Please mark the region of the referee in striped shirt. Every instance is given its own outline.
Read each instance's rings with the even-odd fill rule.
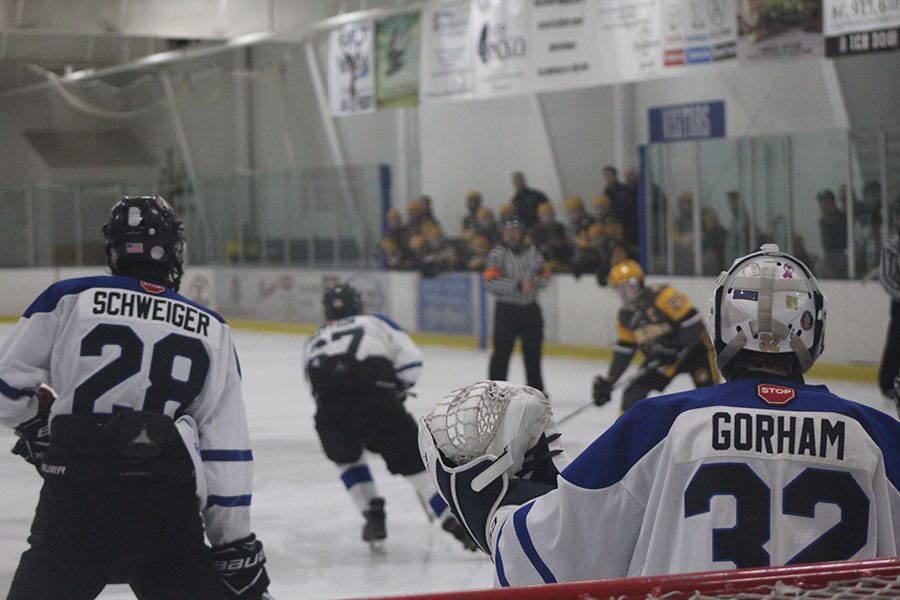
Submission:
[[[489,380],[506,380],[510,358],[516,337],[521,337],[527,385],[543,391],[541,360],[543,336],[543,320],[541,308],[536,302],[537,292],[547,285],[550,270],[540,252],[532,246],[524,244],[523,224],[517,216],[509,215],[502,222],[502,244],[494,247],[487,256],[483,276],[489,291],[497,297],[494,316],[493,349],[489,369]]]

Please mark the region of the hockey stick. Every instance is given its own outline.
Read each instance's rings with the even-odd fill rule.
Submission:
[[[633,374],[628,377],[621,378],[615,383],[610,391],[610,395],[615,391],[630,383],[649,370],[648,368],[642,367],[634,371]],[[588,408],[595,405],[594,401],[590,399],[590,401],[575,409],[573,411],[556,421],[556,425],[559,426],[570,420]]]

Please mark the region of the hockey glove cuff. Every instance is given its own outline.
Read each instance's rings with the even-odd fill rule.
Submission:
[[[252,533],[245,538],[226,544],[212,548],[212,553],[216,568],[222,578],[225,597],[229,600],[262,600],[270,582],[265,567],[266,557],[261,543]]]
[[[49,410],[40,410],[37,415],[19,424],[15,429],[15,433],[19,438],[12,449],[12,453],[21,456],[28,462],[39,469],[50,443]]]

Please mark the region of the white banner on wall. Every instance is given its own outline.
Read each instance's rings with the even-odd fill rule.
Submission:
[[[373,43],[374,23],[370,20],[347,24],[330,32],[328,63],[329,91],[332,114],[336,116],[375,111],[375,88]]]
[[[823,8],[823,32],[825,36],[826,56],[840,56],[853,54],[900,49],[900,0],[825,0]]]
[[[530,14],[530,0],[472,0],[470,18],[470,43],[475,53],[475,90],[478,97],[485,98],[528,93],[532,91],[531,83]]]
[[[663,52],[664,66],[668,68],[683,66],[700,65],[736,58],[736,0],[662,0],[663,42]]]
[[[596,77],[594,63],[596,59],[594,28],[589,0],[532,0],[531,13],[531,34],[533,87],[536,91],[553,90],[588,86],[596,84]]]
[[[423,9],[422,27],[421,98],[429,100],[445,100],[468,99],[473,97],[473,54],[470,42],[469,29],[470,7],[467,2],[456,5],[442,6],[429,6]]]
[[[605,84],[642,79],[657,75],[662,68],[661,13],[659,0],[592,0],[591,6],[598,59],[595,65],[595,82]]]

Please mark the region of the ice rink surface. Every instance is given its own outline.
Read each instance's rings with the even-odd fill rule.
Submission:
[[[302,335],[238,331],[235,338],[244,373],[243,387],[255,457],[255,482],[252,507],[253,527],[266,547],[272,594],[279,600],[371,597],[491,587],[492,569],[488,557],[467,552],[435,523],[428,522],[412,488],[403,478],[389,475],[379,457],[370,457],[370,467],[386,502],[388,534],[385,554],[374,555],[360,539],[361,521],[332,464],[325,459],[313,428],[314,403],[304,379],[301,366]],[[41,482],[33,467],[4,449],[13,446],[14,434],[8,430],[0,433],[0,593],[5,596],[28,533]],[[440,347],[424,347],[424,371],[414,397],[407,400],[407,408],[416,416],[423,414],[448,391],[486,376],[488,352]],[[557,419],[588,402],[592,377],[607,367],[596,361],[547,356],[544,361],[544,376]],[[567,447],[573,456],[609,426],[617,415],[617,396],[603,408],[588,408],[561,427]],[[893,413],[893,407],[882,399],[875,384],[810,381],[827,384],[835,393]],[[135,598],[127,586],[109,586],[100,597],[107,600]],[[509,380],[524,381],[520,356],[513,356]],[[686,389],[691,381],[684,375],[674,381],[669,391]],[[0,340],[10,334],[11,324],[0,326]]]

